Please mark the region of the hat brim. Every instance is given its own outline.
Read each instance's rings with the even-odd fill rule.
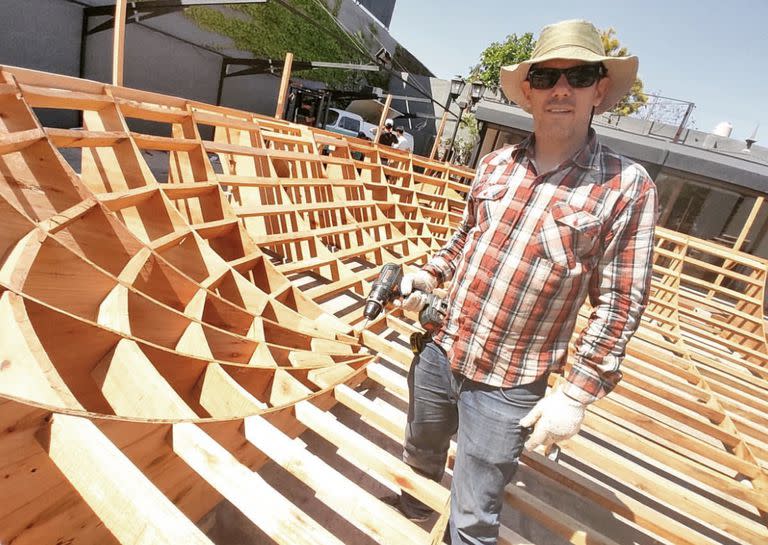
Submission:
[[[595,113],[600,114],[609,110],[625,96],[629,93],[636,79],[639,62],[637,56],[615,57],[598,55],[586,49],[576,47],[566,47],[553,50],[533,60],[529,60],[516,64],[502,67],[500,73],[500,86],[506,97],[521,107],[526,111],[530,113],[528,101],[522,91],[522,83],[526,79],[529,69],[532,65],[555,59],[577,60],[590,63],[602,62],[607,71],[607,76],[610,82],[604,98],[599,105],[595,107]]]

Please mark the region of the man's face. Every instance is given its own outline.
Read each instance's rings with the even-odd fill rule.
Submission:
[[[608,78],[604,77],[588,88],[574,88],[568,82],[564,74],[561,74],[555,85],[549,89],[534,89],[527,80],[522,83],[522,90],[529,103],[529,108],[534,120],[534,131],[538,139],[567,142],[586,137],[592,108],[601,103],[608,86]],[[536,67],[564,69],[584,64],[584,61],[556,59],[537,64]]]

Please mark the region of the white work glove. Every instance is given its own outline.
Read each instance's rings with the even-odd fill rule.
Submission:
[[[404,299],[400,305],[404,311],[419,312],[426,303],[426,295],[434,290],[438,285],[438,279],[430,273],[421,269],[414,273],[406,273],[401,281],[400,290]]]
[[[535,426],[525,445],[526,450],[532,450],[542,444],[545,448],[553,444],[567,439],[577,434],[584,419],[586,405],[566,395],[560,388],[549,395],[542,398],[520,422],[521,427]]]

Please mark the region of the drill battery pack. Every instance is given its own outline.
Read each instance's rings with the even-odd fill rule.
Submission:
[[[428,332],[432,333],[442,324],[445,319],[447,312],[447,301],[433,293],[429,293],[425,304],[419,314],[419,321],[421,326]]]

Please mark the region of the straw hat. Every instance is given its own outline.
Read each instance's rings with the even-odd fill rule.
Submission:
[[[546,26],[542,30],[531,58],[521,63],[502,67],[500,74],[500,85],[507,98],[513,101],[525,110],[529,112],[529,105],[521,89],[522,83],[526,78],[530,67],[534,64],[554,59],[578,60],[590,63],[602,62],[606,69],[609,82],[607,91],[603,100],[594,110],[597,115],[610,109],[629,92],[636,78],[638,66],[637,56],[617,57],[606,56],[599,31],[590,22],[582,20],[569,20]]]

